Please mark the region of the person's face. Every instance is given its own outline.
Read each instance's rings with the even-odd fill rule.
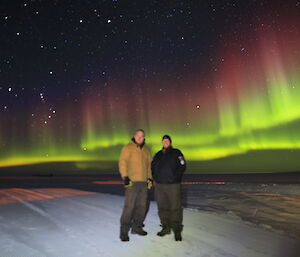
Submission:
[[[143,143],[145,136],[144,138],[144,133],[141,131],[137,131],[134,136],[135,142],[140,145],[141,144]]]
[[[169,147],[171,143],[170,143],[169,139],[166,138],[162,140],[163,149],[164,148],[168,148]]]

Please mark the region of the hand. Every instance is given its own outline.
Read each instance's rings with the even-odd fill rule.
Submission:
[[[133,186],[131,179],[130,181],[129,176],[128,178],[127,176],[123,178],[124,186],[126,188],[132,187],[132,184]]]
[[[148,178],[147,183],[147,188],[150,190],[152,188],[153,184],[153,180],[150,178]]]

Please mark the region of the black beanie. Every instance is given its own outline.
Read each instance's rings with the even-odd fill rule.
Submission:
[[[162,140],[167,139],[171,142],[169,143],[172,143],[171,137],[168,135],[164,135],[162,138]]]

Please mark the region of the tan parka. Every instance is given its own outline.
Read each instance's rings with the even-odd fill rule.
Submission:
[[[150,149],[145,145],[142,147],[133,142],[131,142],[124,146],[121,151],[119,162],[119,171],[122,177],[128,176],[131,181],[141,182],[145,182],[148,178],[152,178],[151,167],[151,156]]]

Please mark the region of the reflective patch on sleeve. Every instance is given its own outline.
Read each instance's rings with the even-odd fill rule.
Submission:
[[[180,160],[180,164],[182,165],[186,164],[185,163],[183,156],[178,156],[179,160]]]

